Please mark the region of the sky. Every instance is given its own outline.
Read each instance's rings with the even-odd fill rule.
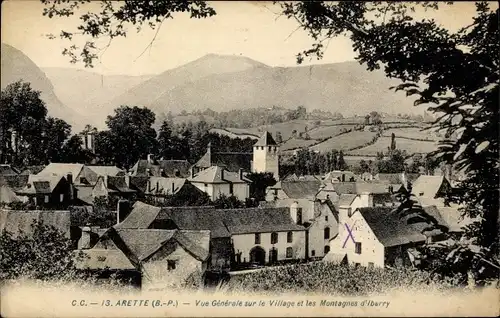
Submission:
[[[111,44],[92,71],[104,74],[138,75],[155,74],[180,66],[210,53],[229,55],[242,55],[272,66],[296,66],[296,54],[310,47],[312,41],[304,30],[299,29],[296,21],[279,15],[279,8],[270,2],[242,1],[222,1],[210,3],[217,13],[214,17],[206,19],[190,19],[185,15],[179,15],[172,19],[164,22],[151,48],[141,55],[157,32],[145,27],[139,34],[132,28],[126,38],[116,38]],[[62,29],[70,31],[75,29],[77,17],[52,19],[42,16],[43,5],[37,0],[10,0],[2,2],[1,37],[2,41],[22,51],[40,67],[61,67],[84,68],[83,64],[72,65],[60,52],[71,43],[59,39],[51,40],[43,35],[51,33],[57,35]],[[431,14],[417,11],[417,15],[432,17],[448,28],[454,30],[471,22],[470,18],[474,11],[474,4],[470,2],[460,2],[450,6],[446,6]],[[331,40],[322,60],[305,60],[302,65],[343,62],[353,60],[355,56],[349,38],[339,37]],[[99,4],[91,3],[85,11],[90,11]]]

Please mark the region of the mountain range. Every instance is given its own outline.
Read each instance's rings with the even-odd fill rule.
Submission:
[[[365,67],[354,61],[350,62],[291,67],[272,67],[246,57],[210,54],[176,68],[154,75],[135,76],[119,75],[103,75],[85,70],[66,68],[39,68],[22,52],[6,44],[2,44],[2,88],[19,78],[32,82],[33,87],[42,91],[42,95],[49,109],[49,113],[62,118],[73,124],[89,123],[102,129],[107,115],[112,114],[113,110],[121,105],[145,106],[158,113],[162,113],[210,109],[218,111],[278,106],[289,108],[304,106],[309,110],[318,109],[343,113],[345,117],[356,114],[361,115],[374,111],[392,114],[401,113],[422,113],[423,109],[413,107],[413,100],[406,97],[403,92],[393,92],[388,88],[397,84],[397,80],[388,79],[382,71],[368,72]]]

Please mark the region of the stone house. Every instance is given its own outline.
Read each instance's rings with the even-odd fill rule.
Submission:
[[[163,160],[165,159],[156,160],[152,154],[149,154],[146,160],[141,159],[130,169],[129,174],[134,177],[150,177],[152,176],[157,177],[180,178],[188,178],[190,175],[190,170],[191,164],[186,160]]]
[[[141,273],[141,289],[167,289],[173,287],[180,287],[189,276],[196,273],[203,274],[207,268],[209,256],[210,231],[165,230],[159,229],[125,229],[112,227],[105,232],[93,248],[84,252],[90,257],[80,266],[94,269],[99,268],[104,269],[127,270],[135,270]]]
[[[43,207],[47,209],[65,209],[74,204],[77,196],[77,190],[73,183],[73,179],[71,174],[69,174],[65,177],[60,175],[29,175],[26,185],[22,188],[16,191],[17,196],[20,197],[23,202],[29,202],[36,206]]]
[[[189,182],[202,191],[208,194],[212,200],[215,200],[222,195],[229,196],[234,196],[243,202],[250,197],[250,185],[251,181],[245,177],[241,168],[237,173],[228,171],[223,167],[213,166],[203,170],[189,179]]]

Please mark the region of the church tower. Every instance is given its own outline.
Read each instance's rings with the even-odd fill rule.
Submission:
[[[274,177],[278,182],[279,178],[279,148],[277,144],[269,132],[266,131],[258,140],[253,147],[253,151],[252,172],[260,173],[263,172],[269,172],[273,174]]]

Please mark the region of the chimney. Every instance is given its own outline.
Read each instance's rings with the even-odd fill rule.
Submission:
[[[130,175],[126,174],[125,177],[124,175],[125,181],[127,188],[130,188]]]
[[[224,169],[225,168],[221,167],[221,179],[224,180]]]
[[[104,175],[103,178],[104,183],[107,188],[108,186],[108,175]]]
[[[164,169],[160,168],[159,172],[160,170],[160,177],[165,177]]]
[[[241,167],[239,170],[239,179],[242,180],[243,180],[243,170]]]
[[[339,223],[346,223],[349,220],[351,212],[351,207],[347,205],[341,205],[343,206],[339,206]],[[345,226],[342,224],[341,227],[342,228]]]
[[[172,186],[171,191],[172,189],[172,194],[176,193],[175,192],[175,184],[176,183],[172,182]]]
[[[345,182],[345,174],[342,174],[341,181],[344,182]]]
[[[147,168],[146,171],[147,176],[151,176],[152,174],[151,173],[151,169]]]
[[[66,179],[67,177],[67,181],[69,184],[69,198],[72,202],[74,200],[75,196],[75,191],[73,183],[73,178],[71,173],[68,173]]]
[[[211,142],[209,142],[207,146],[207,153],[210,154],[211,154]]]
[[[153,154],[149,154],[148,153],[147,158],[148,163],[153,164],[154,162]]]
[[[361,200],[362,204],[362,207],[373,207],[373,195],[369,192],[362,192],[359,196]]]
[[[90,249],[91,247],[91,228],[87,226],[85,226],[80,229],[82,230],[81,237],[78,242],[78,249]]]
[[[195,177],[195,166],[193,166],[195,165],[191,166],[190,171],[190,177],[193,178]]]
[[[117,224],[118,224],[124,220],[128,215],[130,212],[130,205],[128,200],[124,200],[122,199],[118,201],[117,208]]]

